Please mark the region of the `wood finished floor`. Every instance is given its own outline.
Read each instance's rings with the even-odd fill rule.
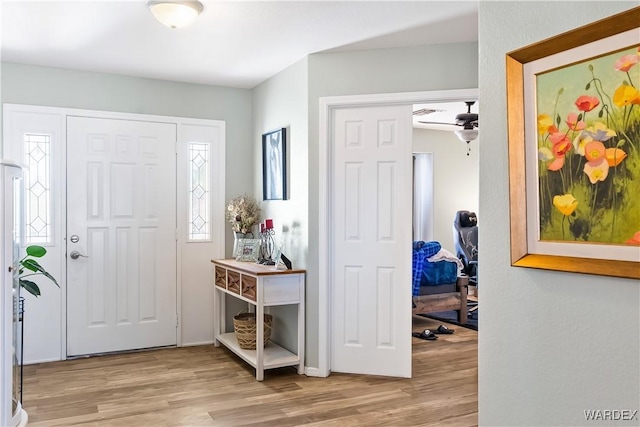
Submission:
[[[294,367],[266,371],[263,383],[255,381],[255,371],[227,349],[206,346],[166,349],[25,366],[23,400],[32,426],[263,426],[477,426],[477,332],[448,324],[456,331],[451,335],[441,335],[437,341],[425,341],[413,337],[413,379],[401,379],[333,373],[329,378],[316,378],[297,375]],[[417,331],[438,326],[440,322],[414,316],[413,329]]]

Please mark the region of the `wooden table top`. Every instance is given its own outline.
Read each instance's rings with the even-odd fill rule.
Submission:
[[[295,274],[306,273],[306,270],[300,269],[287,270],[284,266],[280,265],[278,269],[273,265],[270,266],[258,264],[253,262],[245,262],[237,261],[234,259],[212,259],[211,262],[222,267],[237,270],[258,276],[265,275],[272,275]]]

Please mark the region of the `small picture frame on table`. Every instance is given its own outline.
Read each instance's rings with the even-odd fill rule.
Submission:
[[[259,256],[261,239],[239,239],[237,252],[236,261],[251,262],[257,262]]]

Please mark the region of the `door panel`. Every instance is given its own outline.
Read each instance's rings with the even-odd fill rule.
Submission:
[[[407,377],[411,377],[411,242],[410,227],[405,227],[412,222],[412,149],[411,106],[383,106],[382,107],[342,108],[334,110],[332,189],[334,203],[331,216],[333,245],[331,290],[332,300],[332,332],[331,371]]]
[[[67,160],[67,269],[68,275],[67,352],[69,356],[170,345],[176,345],[176,160],[175,152],[176,124],[78,117],[68,117]],[[72,251],[80,253],[76,260],[71,257]],[[77,242],[71,241],[71,236],[77,236]]]

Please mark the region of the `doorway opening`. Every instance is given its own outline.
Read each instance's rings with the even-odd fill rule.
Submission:
[[[331,191],[334,185],[333,180],[335,132],[334,113],[342,108],[367,107],[385,105],[411,105],[427,102],[439,102],[462,101],[470,99],[477,99],[478,93],[477,89],[464,89],[458,90],[367,95],[320,98],[320,153],[319,181],[320,185],[319,216],[320,230],[326,230],[319,233],[319,348],[325,350],[320,352],[318,369],[321,376],[327,376],[331,372],[332,366],[332,315],[334,311],[332,304],[334,260],[335,244],[331,231],[333,226],[331,210],[334,203],[334,196]],[[412,221],[410,220],[405,224],[399,225],[399,230],[409,236],[407,241],[411,241],[412,229]],[[406,260],[392,267],[402,269],[410,274],[411,265],[410,256]],[[409,156],[411,155],[412,137],[402,143]],[[406,312],[398,313],[405,318],[411,318],[410,304],[406,304]],[[410,293],[411,281],[399,285],[407,288],[407,298]],[[411,199],[411,184],[406,189]],[[410,331],[404,330],[407,336]]]
[[[413,143],[416,165],[414,170],[416,201],[428,191],[432,196],[430,213],[433,217],[427,219],[414,217],[414,230],[418,229],[420,222],[432,225],[432,233],[414,234],[414,245],[424,242],[437,242],[441,249],[431,260],[437,262],[425,263],[414,267],[423,269],[418,276],[423,279],[419,288],[422,295],[431,293],[433,298],[450,301],[437,307],[434,301],[427,302],[415,311],[421,313],[414,316],[414,331],[422,332],[418,327],[437,329],[443,321],[448,328],[460,329],[462,324],[471,329],[477,329],[478,313],[472,313],[461,319],[458,313],[469,314],[468,309],[460,310],[463,305],[471,308],[471,300],[476,296],[466,295],[467,303],[460,302],[457,309],[452,308],[457,298],[463,298],[456,286],[452,286],[456,281],[456,269],[450,264],[439,262],[443,260],[457,262],[458,255],[456,249],[457,233],[453,230],[457,211],[467,210],[477,212],[479,201],[478,193],[479,189],[479,153],[477,141],[471,142],[471,151],[467,154],[467,145],[463,142],[450,130],[430,129],[414,127],[413,134]],[[420,176],[419,156],[430,156],[432,163],[432,177]],[[425,326],[421,319],[424,315],[434,320]],[[425,185],[432,181],[434,186],[421,189]],[[422,340],[414,339],[413,344],[423,344]],[[439,336],[439,338],[447,340],[449,336]],[[414,215],[422,214],[415,209]]]

